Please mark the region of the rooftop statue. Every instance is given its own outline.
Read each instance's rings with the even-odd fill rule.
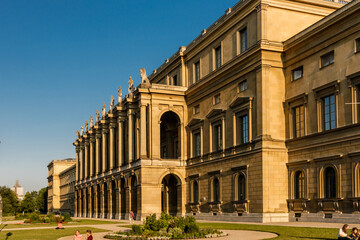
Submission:
[[[129,93],[133,93],[134,89],[133,84],[133,80],[131,76],[129,78],[128,85],[129,83],[128,91]]]
[[[121,103],[122,99],[122,90],[121,85],[118,90],[118,103]]]
[[[106,113],[106,107],[105,103],[103,103],[102,112],[102,117],[104,117]]]
[[[78,130],[76,131],[77,139],[81,138],[80,137],[80,134]]]
[[[96,121],[100,121],[100,114],[98,110],[96,110]]]
[[[150,84],[150,82],[147,76],[145,68],[142,68],[138,71],[140,71],[141,79],[141,83],[144,84]]]
[[[81,130],[80,134],[83,135],[84,129],[82,124],[81,126]]]
[[[90,128],[93,127],[93,116],[91,114],[90,119]]]
[[[85,131],[88,131],[88,121],[86,119],[85,124]]]
[[[110,108],[111,111],[114,107],[114,99],[113,95],[111,95]]]

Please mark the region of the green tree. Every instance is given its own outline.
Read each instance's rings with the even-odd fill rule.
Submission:
[[[21,211],[26,213],[30,213],[33,212],[38,209],[37,206],[36,201],[36,197],[37,199],[38,193],[35,191],[31,192],[27,192],[24,197],[24,198],[21,203]]]
[[[10,189],[10,188],[3,186],[4,187],[0,187],[0,195],[2,196],[3,206],[3,214],[6,215],[13,215],[19,212],[20,208],[20,203],[15,192]]]
[[[47,187],[45,187],[40,190],[36,199],[36,201],[37,209],[42,213],[47,213],[47,203],[48,191]]]

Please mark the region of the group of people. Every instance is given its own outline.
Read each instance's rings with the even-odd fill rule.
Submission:
[[[81,235],[79,230],[76,230],[76,232],[74,236],[74,240],[89,240],[93,240],[92,232],[91,230],[87,230],[86,233],[85,239],[84,239],[82,235]]]
[[[354,227],[353,229],[352,227],[351,234],[348,236],[349,227],[348,224],[346,224],[341,228],[339,229],[338,240],[360,240],[360,234],[358,228]]]

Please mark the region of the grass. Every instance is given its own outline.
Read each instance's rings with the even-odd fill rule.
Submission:
[[[295,227],[277,226],[261,225],[239,224],[223,223],[198,223],[201,228],[205,228],[237,230],[245,230],[258,231],[269,232],[274,233],[279,235],[279,236],[271,239],[282,240],[302,240],[307,239],[314,240],[337,239],[338,229],[326,228]]]
[[[98,220],[97,220],[80,219],[76,220],[71,221],[73,222],[65,223],[63,225],[64,227],[68,226],[81,225],[93,225],[106,224],[110,224],[119,223],[119,221]],[[4,230],[6,229],[15,228],[23,228],[36,227],[40,227],[57,226],[57,223],[43,224],[31,223],[33,224],[9,224],[6,226]],[[3,226],[2,224],[1,227]]]
[[[70,228],[61,230],[49,229],[24,230],[18,231],[12,231],[12,236],[8,237],[7,240],[40,240],[38,239],[45,240],[55,240],[61,237],[72,235],[74,235],[76,230],[79,230],[83,235],[84,236],[87,229],[89,229],[93,231],[94,232],[106,232],[107,230],[100,229],[94,228],[80,227],[82,228]],[[5,231],[0,232],[0,240],[4,240],[6,239],[6,235],[9,231]]]

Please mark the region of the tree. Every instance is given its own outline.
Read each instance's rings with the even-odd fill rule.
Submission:
[[[37,209],[42,213],[47,213],[47,203],[48,191],[47,187],[45,187],[40,190],[36,199],[36,201]]]
[[[3,214],[6,215],[12,215],[18,213],[20,209],[20,203],[15,192],[11,190],[11,189],[4,186],[2,187],[0,187],[0,195],[2,196],[3,206]]]
[[[21,211],[26,213],[30,213],[33,212],[39,208],[37,208],[36,199],[38,195],[36,191],[32,191],[34,192],[28,192],[26,193],[24,198],[22,202],[21,203]]]

